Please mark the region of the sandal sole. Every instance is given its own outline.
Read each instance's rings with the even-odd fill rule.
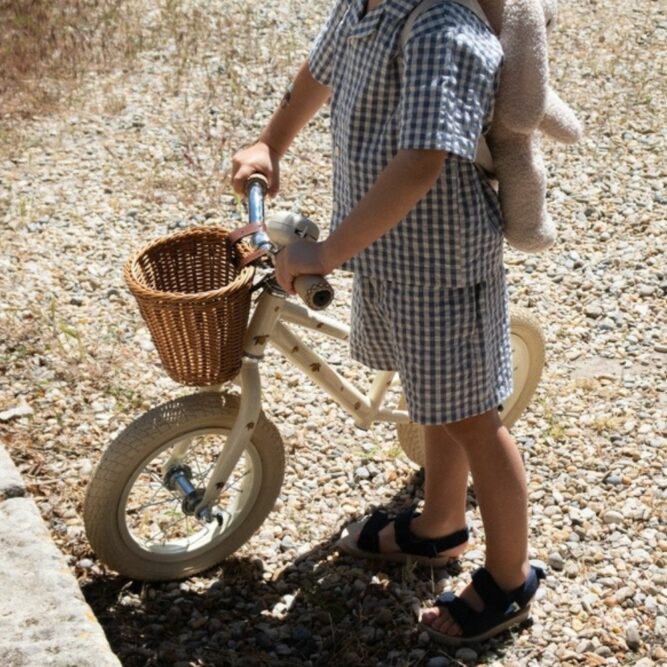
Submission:
[[[513,617],[481,634],[467,637],[446,635],[423,623],[419,624],[420,628],[426,631],[432,639],[439,643],[455,647],[468,644],[480,642],[490,639],[498,635],[514,626],[525,622],[530,616],[530,604],[529,604]]]
[[[358,548],[356,544],[357,533],[348,532],[339,539],[337,545],[340,550],[349,555],[362,559],[400,563],[414,562],[421,565],[435,567],[443,567],[457,560],[459,556],[428,557],[398,552],[392,553],[378,553],[365,551]],[[348,526],[353,529],[362,526],[363,522]]]

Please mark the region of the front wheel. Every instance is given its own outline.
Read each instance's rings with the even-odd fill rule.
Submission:
[[[165,482],[166,464],[176,454],[179,466],[199,495],[203,493],[225,441],[233,426],[238,410],[238,399],[232,395],[213,393],[199,393],[179,398],[154,408],[129,425],[110,445],[99,462],[88,488],[84,508],[85,529],[92,548],[107,566],[130,578],[144,580],[167,580],[183,578],[210,568],[241,547],[260,526],[272,508],[281,488],[284,471],[284,450],[281,437],[275,426],[261,414],[251,439],[211,510],[216,519],[208,523],[200,521],[184,508],[182,497]]]
[[[514,424],[527,406],[533,395],[539,381],[545,360],[544,338],[539,325],[529,311],[519,308],[511,308],[511,339],[513,374],[513,393],[499,408],[500,415],[504,425],[509,428]],[[420,425],[410,423],[397,425],[399,444],[408,457],[419,466],[424,466],[424,444],[423,429]],[[404,410],[406,405],[404,396],[400,397],[399,408]]]

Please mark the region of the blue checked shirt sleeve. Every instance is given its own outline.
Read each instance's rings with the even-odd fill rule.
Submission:
[[[469,160],[474,160],[478,141],[484,127],[490,120],[502,56],[500,50],[485,52],[471,35],[450,28],[412,37],[406,44],[404,54],[404,75],[402,80],[399,149],[434,149],[443,150]]]
[[[338,27],[349,4],[349,0],[336,0],[329,16],[312,46],[308,58],[308,66],[313,77],[320,83],[327,86],[331,84],[335,53],[338,39]]]

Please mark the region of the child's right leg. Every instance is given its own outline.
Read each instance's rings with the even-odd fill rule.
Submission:
[[[529,578],[531,571],[527,556],[527,493],[523,463],[513,438],[502,424],[496,409],[446,426],[449,435],[454,438],[465,452],[470,466],[484,526],[486,547],[486,569],[500,591],[498,597],[520,590],[517,598],[522,608],[534,593],[527,590],[537,583]],[[462,627],[446,607],[426,610],[421,621],[444,640],[448,637],[455,638],[463,634]],[[473,612],[481,612],[486,606],[474,586],[470,585],[459,596]],[[496,620],[479,617],[479,628],[489,625],[489,629],[506,621],[501,609]],[[461,618],[469,616],[466,611]]]

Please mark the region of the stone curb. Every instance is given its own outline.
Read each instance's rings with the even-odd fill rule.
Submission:
[[[62,554],[55,545],[34,501],[28,495],[20,474],[0,442],[0,664],[8,667],[41,667],[47,665],[61,667],[117,667],[121,664],[112,651],[102,629],[84,597]]]

